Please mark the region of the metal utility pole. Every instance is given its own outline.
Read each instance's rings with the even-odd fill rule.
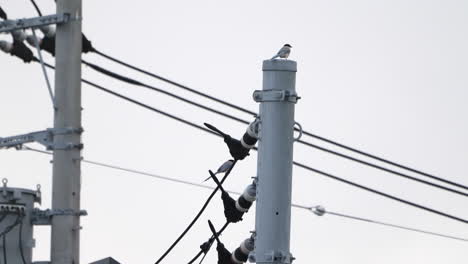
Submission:
[[[260,126],[258,152],[257,183],[256,222],[255,248],[250,260],[259,263],[291,263],[293,258],[290,252],[290,231],[293,146],[294,138],[293,134],[295,122],[294,117],[295,104],[298,99],[295,89],[295,77],[297,69],[296,61],[277,59],[279,60],[267,60],[263,62],[263,90],[254,92],[254,100],[260,103]]]
[[[81,62],[82,41],[81,24],[82,0],[57,0],[57,14],[70,13],[70,22],[57,25],[56,36],[56,61],[55,84],[55,104],[53,158],[53,182],[52,209],[55,213],[52,219],[51,264],[79,264],[79,243],[80,221],[79,216],[80,206],[81,172]]]

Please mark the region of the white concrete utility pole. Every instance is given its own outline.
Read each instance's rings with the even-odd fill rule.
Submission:
[[[54,121],[53,187],[52,202],[52,210],[55,212],[52,219],[52,229],[51,264],[79,264],[79,244],[80,222],[79,215],[80,207],[81,171],[81,67],[82,36],[81,29],[82,0],[57,0],[57,14],[69,13],[71,17],[69,22],[57,25],[56,40],[55,102],[56,106]]]
[[[256,222],[255,248],[251,260],[257,263],[291,263],[293,258],[290,252],[291,186],[292,182],[293,148],[294,137],[293,132],[295,123],[294,116],[295,104],[298,99],[295,89],[295,77],[297,69],[296,61],[277,59],[279,60],[267,60],[263,62],[263,91],[254,91],[254,100],[260,103],[260,126],[258,152],[257,183]]]

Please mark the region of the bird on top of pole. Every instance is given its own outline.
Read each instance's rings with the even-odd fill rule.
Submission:
[[[287,59],[291,52],[291,50],[292,46],[289,44],[285,44],[278,52],[275,56],[274,56],[269,60],[272,60],[279,57],[280,58]]]

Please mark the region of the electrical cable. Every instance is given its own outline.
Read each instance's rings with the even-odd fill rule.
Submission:
[[[4,231],[0,232],[0,237],[5,235],[11,231],[12,229],[18,225],[20,221],[19,220],[21,219],[21,215],[19,213],[14,223],[11,225],[7,227],[6,227]]]
[[[142,107],[158,113],[165,116],[173,119],[183,123],[187,125],[192,126],[196,128],[204,131],[211,134],[219,136],[216,132],[211,131],[211,130],[204,127],[188,121],[184,119],[168,113],[145,104],[116,92],[110,90],[94,83],[86,80],[82,78],[82,82],[110,94],[125,100],[133,103]],[[52,69],[55,69],[55,67],[45,62],[45,66]]]
[[[32,30],[33,36],[35,41],[34,42],[38,53],[39,59],[43,73],[44,75],[48,90],[54,109],[56,109],[56,105],[53,92],[51,86],[46,69],[45,68],[44,61],[43,59],[41,50],[39,46],[39,41],[35,32],[35,31],[34,27]],[[34,4],[34,0],[32,0],[33,2]]]
[[[133,169],[125,168],[118,166],[104,163],[100,162],[83,159],[82,162],[106,168],[118,170],[140,175],[147,176],[167,181],[183,184],[190,186],[207,189],[213,190],[215,187],[199,184],[198,183],[181,180],[174,178],[162,176],[155,174],[141,171]],[[340,213],[332,212],[327,210],[324,213],[334,214],[332,215],[347,217],[372,223],[386,225],[390,227],[394,227],[427,234],[432,235],[464,241],[468,241],[468,239],[446,235],[429,231],[396,225],[383,222],[375,220],[368,219],[355,216],[351,216]],[[318,206],[308,206],[292,203],[291,207],[304,210],[311,211]],[[26,146],[23,146],[21,150],[26,150],[40,153],[50,155],[52,155],[52,152],[44,151]],[[234,191],[226,190],[229,193],[237,195],[241,195],[243,193]],[[189,264],[196,260],[204,251],[200,251],[196,257],[193,258]],[[225,229],[224,226],[220,231]]]
[[[7,264],[7,259],[6,242],[6,236],[5,234],[2,238],[2,243],[3,259],[3,263],[6,264]],[[0,218],[0,223],[6,218],[8,214],[4,212]]]
[[[254,112],[250,111],[238,106],[228,102],[198,91],[189,87],[168,79],[164,77],[149,72],[137,67],[133,66],[115,58],[105,54],[98,50],[96,50],[93,52],[105,58],[127,67],[132,69],[160,80],[173,85],[201,96],[217,102],[238,110],[246,113],[255,116],[258,115]]]
[[[382,192],[350,181],[344,179],[322,171],[313,168],[298,162],[293,161],[293,164],[297,166],[302,168],[333,179],[353,186],[373,193],[382,196],[414,207],[446,217],[463,223],[468,224],[468,220],[451,215],[440,211],[423,206],[391,195]]]
[[[35,1],[36,0],[31,0],[31,2],[36,10],[37,14],[40,16],[42,16],[42,13],[39,8]]]
[[[463,189],[468,190],[468,186],[458,183],[424,172],[420,170],[414,169],[408,166],[400,164],[372,154],[357,149],[312,133],[307,131],[302,131],[305,135],[348,150],[353,152],[379,161],[390,165],[395,166],[401,169],[407,170],[417,174],[437,180]],[[103,53],[101,51],[95,50],[94,52],[99,55],[107,59],[129,68],[139,72],[155,78],[201,96],[217,102],[250,115],[257,116],[257,113],[226,101],[196,90],[187,86],[150,72],[129,64],[111,56]]]
[[[467,220],[450,215],[437,210],[433,209],[410,202],[372,189],[352,182],[332,175],[312,168],[305,165],[297,162],[293,162],[293,164],[300,167],[334,179],[377,194],[409,205],[421,209],[450,218],[454,220],[460,221],[464,223],[468,223]],[[142,103],[106,89],[102,87],[98,89],[100,89],[114,95],[126,100],[137,104],[149,109],[153,109],[153,110],[166,116],[189,125],[196,128],[200,129],[211,134],[219,135],[218,134],[184,119],[173,116],[163,111],[155,109],[149,106]],[[95,85],[87,81],[85,82],[96,87]]]
[[[19,247],[20,253],[23,263],[23,264],[27,264],[24,254],[23,246],[22,235],[23,227],[23,223],[24,217],[22,217],[22,218],[19,225]]]
[[[83,39],[86,39],[85,43],[89,43],[89,49],[85,52],[93,52],[107,59],[129,68],[173,85],[201,96],[233,108],[253,116],[257,116],[257,113],[215,97],[168,79],[124,62],[93,48],[90,41],[83,36]],[[348,150],[393,166],[410,171],[414,173],[434,179],[463,189],[468,190],[468,186],[452,181],[418,170],[412,168],[377,156],[340,143],[306,131],[302,131],[303,134],[325,142]],[[248,122],[237,117],[231,116],[230,118],[248,125]],[[42,16],[41,12],[34,0],[31,0],[38,14]],[[166,92],[156,88],[155,90],[161,92]],[[179,99],[185,101],[186,99],[179,98]],[[467,195],[465,192],[463,195]],[[146,87],[151,89],[151,87]]]
[[[247,121],[214,109],[200,104],[193,101],[171,93],[155,87],[145,84],[133,79],[118,74],[114,72],[110,71],[92,63],[82,60],[83,63],[88,66],[101,73],[121,81],[140,86],[145,87],[150,89],[167,95],[204,109],[231,119],[239,122],[245,124],[249,124],[249,122]],[[413,177],[409,175],[405,174],[374,164],[341,153],[322,147],[316,145],[303,140],[298,140],[297,142],[316,149],[350,160],[360,163],[364,165],[390,173],[401,177],[421,183],[457,194],[465,196],[468,196],[468,194],[463,192],[434,183]]]
[[[192,264],[195,261],[203,254],[203,256],[199,263],[200,264],[201,264],[207,255],[214,241],[215,237],[213,234],[208,241],[204,243],[201,247],[201,249],[196,255],[196,256],[189,261],[188,264]],[[217,232],[217,236],[219,237],[229,225],[231,223],[227,222],[226,222],[221,229]],[[206,248],[202,248],[202,247],[206,246]]]
[[[316,173],[342,182],[379,195],[420,209],[430,212],[458,221],[465,223],[468,223],[468,221],[464,219],[433,209],[393,196],[373,189],[344,179],[321,171],[310,167],[298,162],[293,161],[293,164],[304,169],[311,171]],[[105,88],[88,81],[82,80],[84,82],[108,93],[133,103],[154,111],[161,114],[183,123],[199,129],[212,134],[219,136],[220,135],[210,130],[189,121],[172,115],[166,112],[154,108],[138,101],[109,90]],[[54,68],[53,66],[46,64],[46,66]]]
[[[218,185],[210,195],[199,212],[192,221],[176,240],[173,243],[159,258],[155,263],[156,264],[160,263],[172,250],[192,227],[207,207],[209,203],[219,189]],[[235,166],[237,162],[236,160],[235,160],[232,167],[226,172],[220,183],[223,184],[224,182],[227,178],[232,170]]]
[[[327,211],[324,213],[328,214],[355,220],[384,226],[391,227],[404,230],[416,232],[430,235],[447,238],[456,240],[461,241],[468,242],[468,239],[451,236],[424,230],[392,224],[379,221],[350,215],[335,212]]]
[[[211,112],[242,123],[245,124],[249,124],[249,122],[245,120],[236,117],[201,104],[177,95],[166,91],[162,89],[149,85],[143,83],[133,79],[118,74],[110,71],[92,63],[82,60],[82,63],[101,73],[121,81],[131,84],[147,88],[154,91],[167,95],[187,103],[193,105]]]
[[[453,189],[434,183],[417,178],[411,176],[406,174],[401,173],[397,171],[393,170],[374,164],[365,161],[331,150],[311,143],[301,140],[297,140],[297,142],[301,143],[308,146],[322,151],[356,162],[360,163],[367,166],[387,172],[401,177],[421,183],[437,188],[451,192],[457,194],[464,196],[468,196],[468,194],[457,190]]]
[[[2,238],[2,242],[3,246],[2,244],[3,256],[3,263],[6,264],[7,264],[7,258],[6,243],[6,236],[5,234]]]

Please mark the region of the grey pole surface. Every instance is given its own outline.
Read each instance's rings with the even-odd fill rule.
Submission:
[[[277,60],[267,60],[263,62],[263,90],[254,92],[254,100],[260,103],[260,126],[258,152],[257,181],[256,222],[255,248],[251,259],[257,263],[291,263],[293,258],[290,252],[291,187],[292,183],[293,136],[295,102],[298,98],[295,91],[295,79],[297,64],[293,60]]]
[[[56,133],[54,137],[53,176],[52,209],[57,211],[66,210],[70,213],[54,215],[52,219],[51,264],[79,264],[79,242],[80,222],[78,214],[80,207],[81,171],[80,160],[81,155],[79,145],[81,141],[80,133],[65,131],[68,129],[76,131],[81,128],[81,44],[81,22],[82,0],[57,0],[57,14],[67,13],[71,14],[71,21],[64,24],[57,25],[56,40],[55,98],[57,107],[54,118],[54,128]]]

